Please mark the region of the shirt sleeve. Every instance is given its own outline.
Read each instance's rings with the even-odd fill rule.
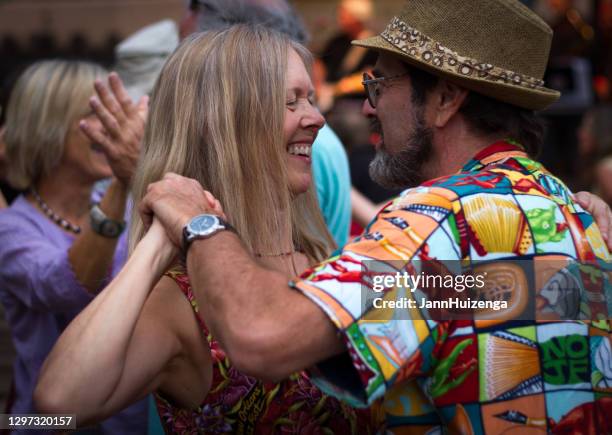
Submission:
[[[292,283],[293,287],[302,292],[324,311],[336,327],[347,348],[347,353],[320,363],[311,369],[313,380],[322,390],[355,406],[368,406],[395,385],[428,372],[431,368],[434,349],[443,339],[444,326],[439,322],[423,319],[418,309],[406,307],[394,308],[380,308],[384,301],[399,300],[410,295],[409,289],[394,288],[383,292],[372,283],[372,273],[392,273],[420,268],[417,260],[427,258],[459,259],[457,240],[447,222],[453,207],[452,202],[442,196],[418,193],[402,195],[380,213],[364,235],[345,247],[339,254],[302,275],[302,280]]]
[[[0,227],[0,265],[0,285],[3,290],[10,293],[30,309],[60,313],[74,311],[83,307],[94,298],[77,280],[68,257],[68,248],[59,248],[37,234],[15,225],[3,223]]]

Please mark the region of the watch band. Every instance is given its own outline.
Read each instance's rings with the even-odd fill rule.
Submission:
[[[95,233],[107,238],[111,238],[113,239],[119,237],[125,228],[126,224],[125,221],[118,221],[108,218],[104,212],[100,208],[98,204],[94,204],[90,210],[90,221],[92,229]]]

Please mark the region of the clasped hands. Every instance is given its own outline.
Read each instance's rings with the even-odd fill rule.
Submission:
[[[160,222],[164,228],[170,241],[179,249],[182,244],[182,230],[193,217],[203,214],[213,214],[225,218],[221,204],[211,193],[203,189],[198,181],[172,173],[167,173],[162,179],[149,185],[145,196],[137,207],[144,224],[147,228],[156,220]]]
[[[147,231],[143,238],[139,242],[135,252],[144,253],[153,261],[150,267],[153,272],[162,275],[172,264],[176,264],[183,242],[183,229],[193,217],[203,214],[213,214],[225,218],[221,205],[211,193],[204,190],[200,184],[195,180],[172,173],[167,173],[162,180],[150,184],[144,197],[138,205],[138,210]]]

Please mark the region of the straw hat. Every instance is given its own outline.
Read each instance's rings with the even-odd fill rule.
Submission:
[[[179,34],[176,24],[170,20],[163,20],[140,29],[120,43],[115,49],[116,62],[115,69],[123,81],[128,93],[135,102],[142,96],[151,92],[166,60],[179,44]]]
[[[517,0],[408,0],[399,16],[395,16],[380,35],[352,42],[356,45],[396,55],[404,62],[450,80],[466,88],[504,102],[532,110],[544,109],[560,97],[560,93],[544,87],[543,77],[547,65],[553,31],[541,18]]]

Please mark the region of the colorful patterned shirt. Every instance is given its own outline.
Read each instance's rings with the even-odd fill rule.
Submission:
[[[211,350],[213,369],[213,378],[209,393],[198,409],[187,409],[176,406],[160,393],[155,394],[159,414],[166,433],[176,435],[191,435],[207,433],[250,434],[310,434],[314,435],[337,434],[375,434],[382,420],[382,416],[374,410],[354,409],[332,397],[327,396],[314,386],[305,372],[293,374],[290,378],[279,383],[263,382],[242,373],[233,366],[218,342],[213,338],[199,313],[198,306],[186,273],[177,269],[166,274],[175,281],[190,302],[199,325]]]
[[[502,141],[485,148],[457,174],[430,181],[403,193],[383,209],[362,235],[321,265],[305,272],[294,286],[321,307],[334,323],[349,350],[345,355],[322,362],[311,370],[313,380],[325,391],[358,407],[384,396],[384,405],[389,433],[436,433],[444,426],[452,433],[473,434],[530,433],[612,433],[612,362],[610,316],[610,256],[592,217],[573,201],[566,186],[523,152],[522,147],[510,141]],[[527,276],[523,268],[514,270],[510,263],[495,286],[479,296],[508,301],[507,311],[520,314],[531,309],[532,315],[524,317],[503,317],[486,310],[463,319],[426,316],[427,310],[402,307],[381,308],[369,302],[374,292],[367,262],[395,265],[393,270],[417,270],[427,261],[449,261],[491,269],[499,259],[515,259],[530,263],[532,283],[544,282],[547,293],[529,294],[517,279]],[[575,293],[564,293],[549,282],[561,276],[546,267],[555,262],[582,264],[576,269],[587,299],[578,302],[583,317],[559,317]],[[396,287],[374,294],[385,300],[397,301],[400,290]],[[561,278],[574,279],[575,275],[567,274]],[[501,279],[511,274],[513,281]]]

